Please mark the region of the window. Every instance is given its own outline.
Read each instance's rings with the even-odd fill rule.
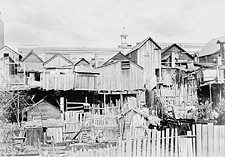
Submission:
[[[159,71],[160,73],[159,69],[155,69],[155,73],[156,77],[160,77],[160,74]]]
[[[4,53],[4,57],[8,57],[9,55],[9,53]]]
[[[130,61],[121,61],[121,69],[123,70],[130,69]]]

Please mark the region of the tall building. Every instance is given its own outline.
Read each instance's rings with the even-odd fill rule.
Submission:
[[[2,20],[1,19],[1,11],[0,13],[0,47],[1,49],[4,45],[4,24]]]

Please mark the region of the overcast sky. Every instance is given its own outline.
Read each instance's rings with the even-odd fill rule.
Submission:
[[[120,35],[125,27],[125,31],[128,36],[127,41],[133,45],[149,36],[150,36],[158,43],[163,42],[178,43],[182,42],[195,43],[206,43],[211,39],[225,35],[225,0],[0,0],[0,5],[1,17],[5,25],[5,44],[17,51],[18,45],[29,44],[44,46],[92,47],[107,47],[111,48],[116,47],[120,44]]]

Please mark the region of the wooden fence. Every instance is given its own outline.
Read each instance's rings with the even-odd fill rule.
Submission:
[[[165,129],[167,130],[160,131],[154,130],[150,130],[146,131],[146,135],[142,137],[142,134],[139,134],[136,139],[129,138],[125,139],[119,138],[119,142],[115,145],[108,145],[104,148],[91,148],[87,150],[85,149],[77,149],[75,144],[72,148],[73,151],[68,154],[70,156],[80,156],[111,157],[196,157],[195,138],[196,137],[190,134],[194,134],[194,132],[188,132],[189,135],[183,136],[178,136],[178,132],[177,129]]]
[[[223,125],[213,125],[213,123],[208,123],[210,124],[197,124],[196,127],[196,135],[197,157],[220,157],[225,156],[225,126]]]

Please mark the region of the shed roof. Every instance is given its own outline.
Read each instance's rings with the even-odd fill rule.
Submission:
[[[60,109],[48,102],[44,99],[41,99],[40,101],[34,104],[33,104],[25,109],[25,113],[26,112],[30,110],[36,106],[43,102],[45,102],[49,105],[53,106],[53,107],[61,112],[62,112]]]

